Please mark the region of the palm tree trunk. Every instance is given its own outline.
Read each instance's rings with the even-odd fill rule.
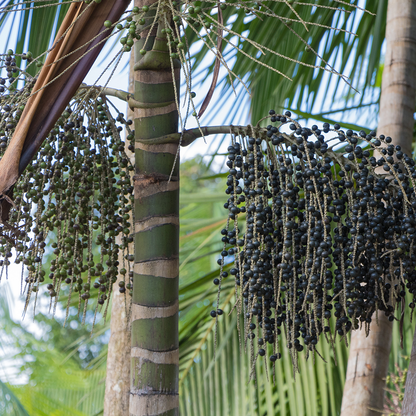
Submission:
[[[111,334],[108,346],[106,373],[106,384],[104,400],[104,416],[120,416],[129,415],[130,368],[127,364],[130,362],[131,334],[129,330],[129,323],[127,320],[125,295],[120,293],[117,289],[114,289],[112,297],[111,324]],[[115,288],[118,288],[118,280],[115,284]]]
[[[105,396],[104,399],[104,416],[112,416],[129,415],[130,372],[130,366],[125,364],[131,361],[131,335],[130,322],[128,314],[129,305],[128,304],[129,297],[123,294],[116,289],[113,291],[111,311],[111,334],[108,346]],[[134,94],[134,56],[131,52],[129,64],[129,84],[128,89],[129,93]],[[128,141],[126,141],[125,152],[134,164],[134,154],[127,148]],[[127,114],[127,119],[133,119],[134,115],[132,110],[128,107]],[[120,275],[114,287],[118,289],[118,282],[124,280],[123,275]],[[123,261],[123,253],[121,250],[119,260],[121,265]]]
[[[405,387],[405,392],[402,410],[402,416],[411,416],[416,414],[416,333],[415,331],[413,342],[411,355],[410,362],[407,375]]]
[[[379,416],[381,413],[371,409],[383,409],[385,378],[387,374],[391,343],[392,325],[383,314],[379,314],[378,324],[374,322],[371,326],[369,335],[367,338],[364,329],[359,330],[352,332],[346,379],[342,402],[341,416]]]
[[[415,331],[413,342],[411,355],[410,362],[406,379],[404,401],[403,399],[402,416],[413,416],[416,412],[416,333]]]
[[[378,128],[378,133],[393,137],[393,143],[401,146],[404,152],[411,154],[414,122],[413,116],[415,108],[416,86],[416,0],[389,0],[387,16],[386,39],[387,45],[380,103],[380,120]],[[364,330],[353,332],[351,340],[351,345],[341,412],[341,416],[376,416],[381,413],[371,409],[383,409],[385,378],[387,374],[392,332],[392,325],[383,314],[379,314],[379,325],[372,323],[369,337],[366,338]]]
[[[178,112],[175,99],[174,81],[179,89],[179,66],[175,69],[173,81],[170,59],[166,41],[159,26],[157,33],[154,29],[144,47],[146,33],[142,33],[142,39],[135,43],[135,100],[141,103],[141,108],[135,108],[135,158],[136,162],[135,189],[135,257],[133,291],[132,320],[130,415],[138,416],[151,415],[177,416],[179,412],[178,378],[179,362],[178,333],[179,217],[179,175],[178,160],[175,161],[178,144],[164,144],[158,145],[146,144],[147,140],[178,132]],[[150,52],[143,56],[138,52],[144,48]],[[175,164],[171,180],[168,179]],[[149,2],[142,2],[141,6]]]

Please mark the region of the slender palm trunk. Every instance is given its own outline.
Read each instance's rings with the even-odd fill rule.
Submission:
[[[378,324],[374,322],[371,326],[369,336],[366,338],[365,329],[354,331],[351,337],[351,342],[348,363],[346,379],[343,396],[341,414],[343,416],[379,416],[381,413],[371,409],[383,409],[385,378],[387,373],[391,343],[392,325],[383,314],[379,314],[379,320]]]
[[[104,416],[118,416],[129,415],[130,370],[130,366],[125,364],[130,362],[131,344],[131,336],[130,323],[128,314],[129,302],[129,297],[124,294],[121,294],[117,289],[113,291],[112,299],[111,318],[111,334],[108,346],[105,396],[104,401]],[[132,52],[130,57],[129,72],[129,93],[134,94],[134,56]],[[127,140],[125,151],[134,164],[134,153],[127,149]],[[127,114],[127,119],[133,119],[134,115],[132,110],[128,107]],[[118,282],[124,280],[123,275],[119,275],[119,279],[115,284],[116,289],[118,286]],[[123,253],[121,250],[120,255],[120,265],[123,261]]]
[[[410,362],[407,375],[405,387],[405,392],[402,410],[402,416],[412,416],[416,414],[416,331],[415,333],[413,342]]]
[[[179,212],[179,169],[177,160],[171,179],[168,178],[174,165],[178,144],[151,145],[145,142],[150,139],[177,132],[178,126],[178,113],[175,101],[175,90],[167,44],[159,28],[151,33],[145,46],[146,33],[142,34],[142,39],[135,43],[135,100],[141,103],[141,108],[135,108],[135,122],[136,144],[135,156],[136,164],[135,187],[135,257],[133,291],[132,321],[130,415],[138,416],[151,415],[175,416],[179,414],[178,376],[179,364],[178,336]],[[177,88],[179,88],[179,68],[176,68],[174,76]],[[139,52],[143,48],[150,51],[142,57]]]
[[[387,46],[382,83],[382,89],[380,101],[380,120],[378,128],[378,133],[393,137],[393,143],[401,146],[404,152],[411,154],[414,122],[413,115],[415,109],[416,87],[416,0],[389,0],[388,6],[386,36]],[[369,337],[366,338],[364,330],[353,332],[351,340],[351,345],[341,412],[341,416],[376,416],[381,413],[371,409],[383,409],[385,378],[387,374],[392,332],[392,325],[383,314],[379,314],[379,325],[372,323]]]

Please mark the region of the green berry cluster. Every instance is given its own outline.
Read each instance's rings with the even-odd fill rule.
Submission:
[[[36,297],[41,283],[48,280],[47,289],[52,300],[63,293],[71,299],[76,296],[80,303],[85,301],[84,310],[90,298],[96,298],[96,307],[107,305],[118,275],[124,276],[119,288],[120,293],[132,293],[132,267],[133,255],[129,250],[133,241],[133,188],[131,175],[134,169],[125,151],[126,144],[123,137],[125,131],[129,150],[134,150],[134,132],[130,127],[133,121],[125,119],[123,113],[117,113],[105,97],[97,97],[97,90],[81,89],[65,110],[46,139],[32,163],[25,170],[14,187],[13,196],[15,207],[11,209],[7,223],[0,224],[0,267],[2,271],[13,260],[24,267],[26,271],[24,282],[29,300],[34,292]],[[4,154],[21,115],[34,81],[29,78],[21,90],[6,88],[6,79],[0,77],[0,157]],[[15,61],[12,55],[5,55],[4,62],[11,75],[9,79],[13,78]]]

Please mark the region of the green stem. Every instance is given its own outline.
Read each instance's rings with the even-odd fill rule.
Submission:
[[[136,165],[135,184],[135,255],[132,316],[131,384],[129,414],[136,416],[152,415],[179,416],[178,376],[179,372],[178,309],[179,248],[179,162],[176,158],[178,143],[154,143],[156,138],[178,133],[178,113],[175,101],[174,81],[179,89],[179,71],[175,70],[175,80],[173,80],[171,67],[162,63],[170,62],[168,53],[160,50],[154,51],[150,47],[155,44],[156,31],[151,32],[146,46],[142,40],[135,43],[135,92],[133,98],[123,94],[127,102],[141,103],[135,106],[135,132],[136,138],[135,161]],[[144,57],[138,52],[145,47],[148,51]],[[173,167],[173,175],[169,182],[169,176]],[[142,39],[146,38],[146,34],[142,34]],[[159,44],[164,39],[157,39]]]
[[[89,89],[93,88],[99,90],[102,96],[112,96],[120,99],[126,102],[130,109],[139,108],[145,109],[150,108],[156,108],[170,105],[171,103],[170,101],[163,103],[164,102],[158,103],[154,103],[140,102],[134,99],[132,94],[123,90],[118,89],[109,87],[91,86],[83,86],[78,89]]]

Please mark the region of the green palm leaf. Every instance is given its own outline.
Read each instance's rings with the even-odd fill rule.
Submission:
[[[335,104],[341,113],[352,98],[356,105],[363,106],[365,97],[374,96],[373,102],[378,103],[377,82],[380,78],[381,48],[384,39],[387,8],[387,1],[366,2],[365,7],[371,13],[364,13],[358,9],[345,6],[348,13],[342,13],[327,7],[330,3],[324,0],[307,2],[310,6],[294,4],[294,8],[304,22],[313,22],[318,25],[308,25],[308,33],[301,23],[287,21],[295,15],[283,2],[264,3],[271,11],[282,18],[280,23],[273,17],[262,17],[262,19],[248,19],[243,11],[238,12],[230,28],[233,32],[244,33],[247,40],[238,42],[244,53],[232,52],[236,59],[230,69],[247,82],[250,88],[250,110],[252,122],[256,122],[270,109],[285,105],[286,108],[301,109],[307,113],[321,112],[323,107],[332,108]],[[280,54],[294,58],[303,64],[312,66],[335,62],[337,71],[350,77],[350,84],[362,93],[358,94],[336,74],[331,74],[305,67],[294,61],[287,60],[269,53],[262,58],[263,67],[250,58],[259,55],[258,49],[249,42],[254,41]],[[195,66],[201,65],[207,51],[202,48],[194,54]],[[225,96],[230,99],[233,92],[229,80],[224,77]],[[289,81],[266,67],[275,68],[293,80]],[[310,48],[318,52],[323,60],[317,58]],[[189,38],[191,42],[195,36],[189,32]],[[337,27],[338,31],[329,30],[328,27]],[[224,21],[232,16],[224,14]],[[207,68],[209,72],[213,70],[213,64]],[[356,32],[356,36],[345,31]],[[232,35],[225,35],[229,40]]]
[[[6,49],[11,48],[18,54],[30,51],[35,58],[44,53],[50,46],[65,15],[69,7],[70,2],[62,0],[39,2],[33,2],[27,1],[23,2],[11,0],[0,2],[1,13],[0,24],[0,31],[11,26],[18,27],[17,35],[14,44],[8,41],[6,44]],[[38,70],[34,65],[30,65],[27,70],[30,75],[34,76]],[[17,65],[20,66],[20,59],[17,59]]]
[[[14,393],[8,386],[8,385],[0,380],[0,413],[11,416],[29,416],[29,414]]]
[[[53,322],[48,337],[37,338],[19,322],[14,322],[11,317],[8,300],[9,292],[7,285],[2,285],[2,290],[0,294],[0,314],[2,322],[2,329],[0,333],[0,348],[3,353],[1,370],[3,382],[0,382],[0,413],[8,416],[17,415],[24,415],[89,416],[102,411],[104,395],[105,365],[90,365],[91,369],[83,369],[75,358],[56,343],[56,339],[65,339],[65,336],[55,338],[50,336],[54,332],[58,331],[63,334],[62,323]],[[39,323],[48,321],[39,318]],[[43,315],[39,313],[38,318]]]

